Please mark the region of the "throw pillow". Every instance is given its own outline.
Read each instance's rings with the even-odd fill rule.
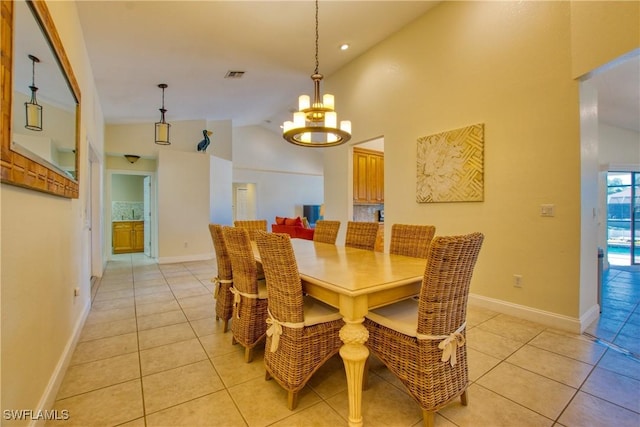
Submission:
[[[299,216],[295,218],[285,218],[285,223],[283,224],[290,226],[302,226],[302,222]]]

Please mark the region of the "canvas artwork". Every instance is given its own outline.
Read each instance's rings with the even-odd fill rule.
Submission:
[[[483,161],[484,135],[484,124],[477,124],[420,138],[417,141],[417,178],[416,201],[420,203],[483,201],[483,186],[484,182]]]

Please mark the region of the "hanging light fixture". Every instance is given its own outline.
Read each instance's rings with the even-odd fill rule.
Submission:
[[[338,128],[337,123],[337,115],[334,109],[334,96],[329,94],[320,97],[320,82],[324,77],[319,72],[318,45],[318,0],[315,1],[315,71],[311,78],[314,83],[314,91],[313,104],[308,95],[299,96],[299,110],[293,114],[293,121],[286,121],[283,126],[283,136],[288,142],[305,147],[328,147],[343,144],[351,138],[351,121],[341,121]]]
[[[38,89],[35,85],[35,63],[40,61],[38,58],[32,55],[27,55],[32,62],[32,83],[29,87],[31,91],[31,100],[25,103],[26,123],[25,128],[36,131],[42,131],[42,106],[37,103],[36,94]]]
[[[161,113],[161,117],[160,122],[155,122],[155,143],[159,145],[170,145],[171,143],[169,139],[170,124],[166,122],[165,118],[165,114],[167,110],[164,107],[164,91],[169,85],[162,83],[157,86],[162,89],[162,106],[159,110]]]

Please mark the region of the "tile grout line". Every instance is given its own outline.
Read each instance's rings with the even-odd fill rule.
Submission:
[[[142,369],[142,365],[140,349],[140,341],[138,323],[138,316],[136,300],[136,288],[135,269],[133,259],[131,259],[131,271],[133,290],[133,296],[134,312],[136,324],[136,337],[138,352],[138,366],[140,377],[140,386],[142,409],[143,413],[142,414],[143,421],[145,426],[147,425],[146,412],[146,408],[144,391]]]

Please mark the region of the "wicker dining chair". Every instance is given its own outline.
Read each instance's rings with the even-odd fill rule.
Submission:
[[[213,243],[216,256],[217,268],[217,276],[210,280],[215,284],[214,297],[216,301],[216,320],[222,319],[224,323],[223,332],[227,333],[228,327],[228,323],[232,316],[233,306],[233,295],[230,290],[233,283],[232,267],[223,234],[221,225],[215,224],[209,224],[209,228]]]
[[[392,224],[390,244],[390,254],[402,255],[419,258],[426,258],[429,246],[435,234],[435,226],[429,225]]]
[[[266,286],[264,280],[258,280],[258,270],[252,248],[248,230],[235,227],[223,227],[223,233],[233,270],[233,286],[231,290],[234,296],[233,305],[233,315],[231,325],[231,330],[233,334],[232,344],[240,343],[245,349],[245,362],[250,363],[253,358],[253,351],[255,347],[264,341],[266,329],[267,308],[268,304]]]
[[[337,310],[319,301],[304,295],[295,257],[288,234],[258,232],[256,236],[256,241],[265,273],[269,302],[268,327],[264,359],[266,370],[266,379],[274,378],[288,393],[288,407],[291,411],[296,407],[298,393],[317,370],[338,351],[342,344],[338,333],[344,324],[342,317]]]
[[[362,222],[348,221],[347,226],[345,242],[345,246],[350,247],[369,250],[374,250],[379,226],[377,222]]]
[[[249,230],[251,242],[255,240],[255,230],[267,231],[267,220],[238,220],[234,222],[234,226],[239,228],[243,228]]]
[[[371,311],[367,314],[364,324],[369,332],[369,339],[365,344],[405,386],[422,409],[424,426],[434,426],[435,412],[457,398],[461,398],[462,405],[467,405],[467,389],[469,385],[465,327],[470,282],[474,268],[484,237],[480,232],[458,236],[435,237],[429,248],[424,275],[418,302],[412,298]]]
[[[331,244],[335,244],[339,230],[341,224],[340,221],[326,220],[318,220],[315,225],[313,240],[317,242],[327,243]]]

